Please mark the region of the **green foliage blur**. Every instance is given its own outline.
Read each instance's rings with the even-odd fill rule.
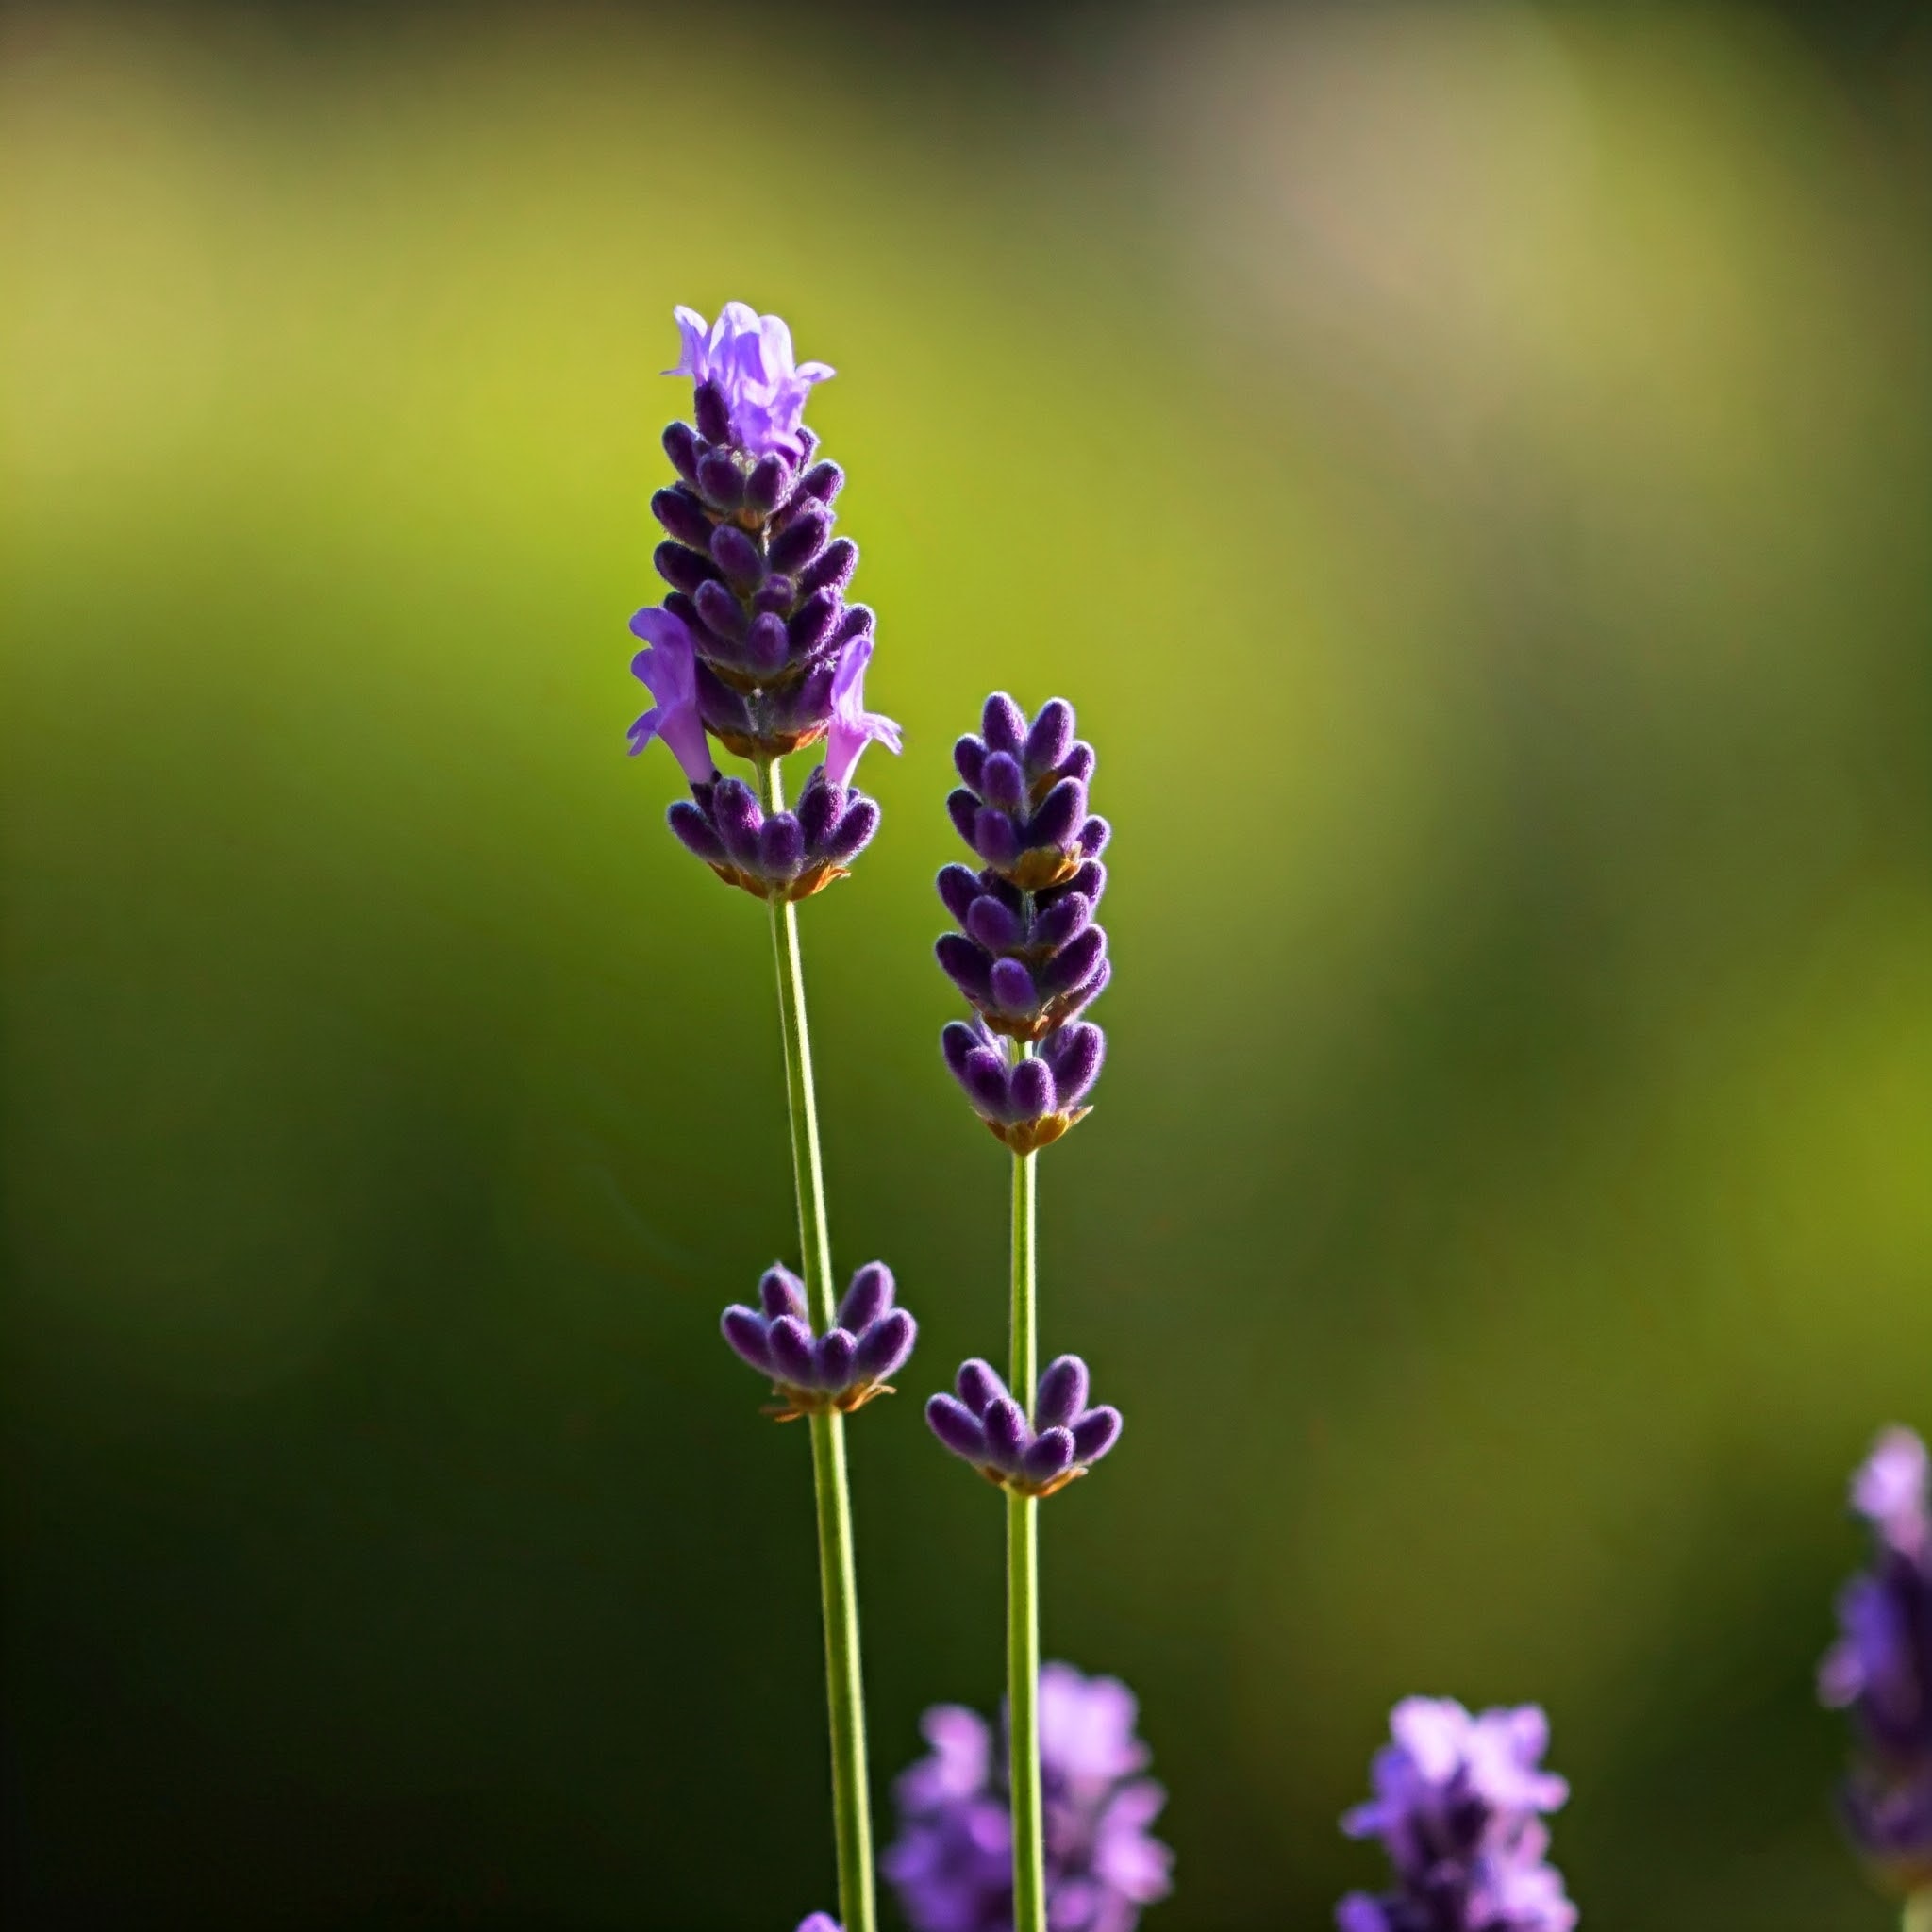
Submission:
[[[715,8],[12,9],[0,32],[4,367],[7,1894],[12,1926],[523,1925],[771,1931],[833,1901],[807,1449],[716,1338],[717,1310],[795,1248],[766,927],[664,833],[672,759],[627,759],[629,611],[658,592],[649,566],[675,302],[775,308],[840,375],[813,399],[882,639],[867,694],[908,736],[861,770],[887,816],[855,878],[803,908],[839,1263],[888,1257],[924,1332],[904,1391],[852,1427],[879,1803],[929,1702],[998,1698],[1001,1511],[924,1433],[920,1396],[1003,1339],[1004,1159],[939,1066],[949,990],[930,960],[952,744],[991,688],[1076,702],[1112,823],[1110,1060],[1091,1120],[1043,1159],[1044,1348],[1082,1350],[1129,1426],[1110,1463],[1045,1511],[1046,1651],[1138,1687],[1179,1865],[1158,1932],[1315,1927],[1377,1863],[1336,1832],[1398,1694],[1544,1702],[1574,1793],[1555,1850],[1592,1929],[1857,1932],[1892,1923],[1838,1843],[1828,1799],[1843,1741],[1810,1684],[1857,1543],[1841,1485],[1880,1424],[1932,1424],[1932,903],[1926,861],[1926,39],[1830,44],[1767,12],[1491,6],[1102,12],[981,39]]]

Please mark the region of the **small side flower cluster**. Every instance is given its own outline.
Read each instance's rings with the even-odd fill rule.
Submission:
[[[1160,1785],[1144,1776],[1150,1753],[1134,1733],[1137,1711],[1133,1694],[1115,1678],[1085,1675],[1062,1662],[1041,1667],[1039,1683],[1048,1923],[1055,1932],[1133,1932],[1142,1907],[1169,1893],[1172,1854],[1148,1832],[1166,1799]],[[932,1753],[902,1774],[894,1790],[902,1825],[882,1867],[914,1932],[1011,1932],[1013,1922],[1010,1807],[995,1756],[993,1727],[970,1708],[943,1705],[927,1712],[922,1727]]]
[[[1029,1154],[1059,1138],[1089,1110],[1082,1103],[1099,1073],[1106,1046],[1100,1030],[1076,1019],[1108,984],[1107,938],[1094,916],[1107,881],[1098,855],[1108,840],[1108,822],[1088,812],[1088,786],[1096,761],[1091,746],[1074,739],[1074,712],[1064,700],[1052,699],[1030,724],[1011,698],[997,692],[985,704],[981,735],[961,738],[954,755],[964,785],[948,798],[952,820],[983,866],[948,865],[938,876],[939,894],[961,929],[942,936],[935,946],[940,965],[975,1011],[974,1024],[951,1023],[941,1039],[946,1062],[989,1130],[1017,1154]],[[1024,1043],[1016,1058],[1003,1043],[1006,1040]]]
[[[1064,1355],[1055,1359],[1039,1377],[1032,1424],[997,1373],[982,1358],[971,1358],[961,1365],[956,1380],[957,1396],[940,1393],[929,1398],[926,1413],[929,1425],[944,1446],[977,1468],[990,1481],[1016,1495],[1047,1497],[1083,1474],[1116,1444],[1124,1423],[1118,1408],[1089,1404],[1089,1369],[1077,1356]]]
[[[1543,1711],[1533,1706],[1472,1714],[1457,1701],[1410,1698],[1396,1706],[1391,1717],[1391,1741],[1373,1760],[1374,1798],[1343,1817],[1343,1829],[1351,1838],[1379,1838],[1393,1868],[1397,1889],[1381,1896],[1354,1893],[1341,1902],[1336,1914],[1341,1932],[1571,1932],[1578,1918],[1558,1873],[1545,1861],[1549,1836],[1539,1815],[1560,1807],[1569,1795],[1566,1781],[1540,1768],[1549,1733]]]
[[[811,387],[834,374],[823,363],[795,364],[788,325],[734,302],[710,325],[689,308],[676,310],[684,351],[672,375],[692,378],[697,426],[674,422],[663,442],[679,480],[653,495],[652,512],[667,533],[653,560],[671,590],[661,604],[636,612],[630,628],[647,643],[631,667],[657,701],[630,728],[633,755],[657,738],[669,745],[693,790],[693,802],[674,808],[673,829],[721,877],[760,896],[804,897],[838,877],[876,829],[878,809],[851,788],[858,756],[871,741],[900,749],[897,724],[864,708],[863,679],[874,650],[874,612],[843,599],[858,558],[855,543],[831,532],[843,473],[831,461],[811,461],[817,441],[801,419]],[[717,780],[708,739],[760,765],[824,740],[823,798],[765,821]]]
[[[1851,1504],[1874,1535],[1871,1567],[1848,1585],[1839,1600],[1840,1637],[1821,1666],[1820,1693],[1824,1704],[1852,1712],[1857,1737],[1858,1759],[1843,1793],[1843,1809],[1852,1837],[1883,1883],[1904,1894],[1932,1887],[1932,1462],[1923,1440],[1905,1427],[1885,1431],[1852,1482]]]
[[[724,1310],[721,1324],[725,1341],[749,1366],[771,1379],[779,1403],[774,1419],[787,1422],[808,1414],[854,1411],[879,1395],[893,1392],[886,1379],[906,1363],[916,1341],[917,1325],[908,1311],[896,1306],[893,1275],[883,1262],[874,1261],[858,1270],[838,1309],[835,1324],[820,1337],[813,1334],[804,1282],[781,1264],[774,1264],[759,1280],[760,1309],[735,1304]]]

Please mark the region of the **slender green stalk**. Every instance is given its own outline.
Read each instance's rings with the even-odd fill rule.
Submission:
[[[1046,1932],[1042,1809],[1039,1727],[1038,1498],[1008,1495],[1008,1661],[1015,1932]],[[1037,1382],[1036,1256],[1037,1155],[1013,1157],[1009,1389],[1030,1416]]]
[[[1916,1893],[1907,1901],[1904,1910],[1903,1932],[1932,1932],[1932,1887]]]
[[[874,1932],[875,1916],[866,1740],[854,1550],[841,1414],[810,1416],[830,1726],[832,1784],[841,1919],[843,1932]],[[834,1324],[835,1301],[811,1058],[795,904],[774,897],[769,903],[775,959],[803,1270],[814,1325],[821,1333]],[[783,788],[776,759],[758,766],[759,794],[766,815],[783,809]]]

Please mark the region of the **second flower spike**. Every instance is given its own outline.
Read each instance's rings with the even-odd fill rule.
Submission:
[[[1124,1423],[1118,1408],[1089,1404],[1089,1371],[1078,1356],[1059,1356],[1041,1375],[1031,1422],[996,1372],[984,1359],[973,1358],[962,1364],[956,1380],[957,1395],[934,1394],[925,1407],[928,1424],[942,1444],[1013,1495],[1048,1497],[1085,1473],[1116,1444]]]
[[[917,1325],[908,1311],[895,1305],[895,1283],[886,1264],[874,1261],[858,1270],[839,1307],[835,1324],[821,1336],[812,1331],[804,1282],[779,1263],[769,1269],[759,1282],[759,1309],[735,1304],[724,1310],[721,1324],[725,1341],[747,1364],[770,1378],[780,1405],[774,1411],[778,1421],[835,1411],[850,1412],[891,1390],[887,1378],[906,1363],[916,1341]]]

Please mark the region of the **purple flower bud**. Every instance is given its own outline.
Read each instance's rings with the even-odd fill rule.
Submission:
[[[1000,870],[1011,866],[1020,855],[1020,841],[1012,822],[1006,814],[991,808],[980,808],[975,810],[970,839],[974,850],[990,864]]]
[[[722,582],[710,577],[697,585],[692,593],[694,605],[707,628],[720,639],[732,643],[741,641],[747,633],[747,618],[739,601]]]
[[[1090,1023],[1075,1022],[1050,1035],[1041,1047],[1041,1057],[1052,1069],[1059,1103],[1064,1108],[1077,1106],[1091,1090],[1099,1074],[1105,1055],[1105,1039],[1101,1029]]]
[[[1109,1406],[1101,1406],[1086,1409],[1072,1424],[1072,1433],[1076,1459],[1084,1465],[1091,1465],[1105,1457],[1117,1442],[1123,1427],[1123,1419],[1119,1410]]]
[[[1035,1424],[1041,1429],[1063,1427],[1073,1422],[1087,1407],[1090,1375],[1085,1364],[1077,1356],[1062,1355],[1050,1363],[1040,1378],[1035,1406]]]
[[[759,1288],[760,1304],[769,1318],[791,1317],[802,1323],[808,1319],[808,1302],[804,1282],[781,1263],[775,1263],[760,1277]]]
[[[980,1416],[980,1423],[992,1461],[1009,1473],[1018,1473],[1021,1458],[1030,1440],[1031,1433],[1020,1406],[1008,1395],[994,1398]]]
[[[1093,746],[1082,741],[1074,744],[1055,774],[1057,778],[1073,778],[1084,783],[1090,783],[1096,762]]]
[[[1024,764],[1029,774],[1037,775],[1055,771],[1066,758],[1073,744],[1074,719],[1073,708],[1065,700],[1057,698],[1049,701],[1037,715],[1027,734],[1024,746]]]
[[[728,776],[718,781],[712,792],[711,818],[730,858],[740,865],[755,867],[758,861],[758,836],[763,820],[755,795],[742,780]]]
[[[871,1324],[859,1338],[855,1373],[862,1381],[881,1381],[897,1372],[908,1358],[916,1339],[916,1324],[910,1314],[903,1308],[891,1308]]]
[[[1023,748],[1026,728],[1025,717],[1012,698],[1003,692],[995,692],[987,701],[982,717],[982,735],[990,750],[1019,754]]]
[[[1064,849],[1072,845],[1086,812],[1087,803],[1086,788],[1079,780],[1068,779],[1056,784],[1028,823],[1024,841],[1029,848],[1048,847]]]
[[[800,491],[829,506],[835,500],[844,482],[843,474],[839,465],[829,460],[821,460],[807,471],[800,483]]]
[[[941,1032],[941,1051],[946,1064],[956,1076],[960,1075],[968,1059],[974,1052],[986,1050],[985,1037],[974,1027],[956,1020],[947,1024]]]
[[[1084,986],[1098,970],[1106,956],[1106,936],[1103,928],[1090,925],[1043,965],[1039,974],[1040,989],[1048,998]]]
[[[808,854],[819,855],[843,811],[845,803],[843,789],[827,783],[822,765],[815,768],[800,796],[796,809]]]
[[[699,452],[696,436],[690,426],[681,422],[674,422],[664,431],[662,441],[666,455],[684,482],[693,487],[697,486]]]
[[[987,1360],[974,1357],[963,1361],[956,1374],[956,1388],[958,1397],[975,1416],[982,1416],[993,1402],[1008,1398],[1005,1382]]]
[[[713,530],[709,546],[711,558],[732,581],[754,586],[762,581],[765,572],[764,562],[752,540],[743,530],[731,524],[722,524]]]
[[[691,491],[681,487],[656,491],[651,500],[651,511],[670,536],[680,543],[701,552],[708,550],[712,526],[700,503]]]
[[[804,864],[805,843],[802,830],[795,816],[787,811],[767,819],[758,834],[758,868],[769,880],[788,882],[798,874]]]
[[[1082,861],[1073,875],[1059,891],[1069,895],[1077,894],[1086,897],[1096,909],[1105,891],[1108,874],[1106,866],[1100,860],[1089,858]]]
[[[743,656],[747,669],[763,675],[770,675],[783,667],[789,655],[790,643],[786,624],[780,616],[767,612],[754,619],[744,638]]]
[[[723,863],[726,857],[723,842],[699,807],[689,800],[677,800],[669,808],[667,817],[671,829],[688,850],[706,863],[715,865]]]
[[[815,1357],[810,1331],[804,1321],[791,1316],[780,1316],[768,1324],[768,1339],[772,1363],[776,1378],[800,1389],[810,1389],[814,1379]]]
[[[989,1458],[989,1448],[979,1422],[967,1408],[949,1395],[939,1393],[928,1399],[925,1412],[928,1425],[943,1445],[956,1455],[979,1464]]]
[[[1024,963],[1017,958],[1008,957],[992,960],[988,975],[991,1005],[1001,1010],[1018,1014],[1028,1011],[1037,1003],[1033,978]]]
[[[766,560],[772,570],[797,574],[817,556],[827,541],[832,522],[831,513],[815,503],[808,501],[769,543]]]
[[[978,877],[972,870],[958,863],[951,863],[941,869],[936,879],[937,890],[947,910],[958,923],[964,926],[970,910],[982,894]]]
[[[850,539],[841,537],[831,541],[809,565],[797,574],[800,589],[808,594],[823,590],[840,590],[851,579],[858,560],[858,546]]]
[[[976,896],[970,906],[963,923],[969,936],[989,953],[1003,953],[1019,947],[1024,937],[1020,917],[1002,902],[990,894]]]
[[[1074,1461],[1074,1444],[1073,1435],[1064,1426],[1051,1426],[1042,1431],[1024,1449],[1021,1457],[1022,1472],[1030,1482],[1037,1484],[1048,1483],[1066,1473]]]
[[[878,805],[869,798],[857,798],[846,809],[826,842],[824,857],[835,864],[845,865],[870,843],[877,829],[880,814]]]
[[[977,1048],[966,1060],[958,1076],[977,1112],[990,1121],[1006,1122],[1010,1116],[1008,1070],[1000,1057],[989,1049]]]
[[[1036,950],[1054,950],[1063,947],[1089,928],[1093,915],[1093,902],[1076,891],[1057,897],[1038,912],[1028,938],[1029,945]]]
[[[966,996],[975,1004],[991,1004],[993,999],[991,963],[984,953],[961,934],[945,934],[935,943],[935,954],[942,969]]]
[[[845,608],[835,627],[834,640],[837,643],[843,644],[860,637],[869,637],[874,633],[877,616],[869,605],[854,604]]]
[[[699,433],[707,442],[719,443],[726,441],[730,434],[730,419],[723,394],[715,383],[702,382],[694,391],[694,408]]]
[[[978,793],[982,789],[983,771],[988,754],[984,741],[977,737],[967,735],[958,739],[954,748],[954,760],[960,776],[972,792]]]
[[[1057,1109],[1056,1081],[1045,1060],[1036,1058],[1022,1060],[1011,1068],[1008,1076],[1008,1107],[1014,1118],[1036,1118],[1054,1113]]]
[[[1105,819],[1096,816],[1088,818],[1080,831],[1078,844],[1083,855],[1090,858],[1095,858],[1106,847],[1110,836],[1110,826]]]
[[[975,793],[964,789],[955,789],[948,794],[947,808],[954,826],[970,846],[974,841],[977,812],[980,808]]]
[[[783,618],[788,617],[796,600],[796,589],[791,577],[780,574],[768,576],[753,596],[752,607],[755,614],[770,614]]]
[[[743,475],[737,463],[726,449],[713,448],[699,456],[697,470],[697,487],[708,504],[720,511],[727,514],[735,510],[742,500]],[[702,426],[703,413],[701,408],[700,417]]]
[[[755,1311],[741,1305],[734,1305],[724,1309],[721,1323],[722,1332],[728,1344],[751,1368],[769,1375],[774,1372],[766,1322]]]
[[[849,1381],[857,1354],[857,1338],[843,1326],[835,1326],[818,1340],[814,1351],[814,1370],[817,1386],[824,1390],[836,1390],[846,1386]]]
[[[754,465],[746,480],[745,505],[760,516],[768,517],[786,501],[791,489],[792,473],[790,464],[779,454],[774,453],[760,458]]]
[[[658,573],[674,590],[689,595],[708,582],[716,582],[717,571],[708,557],[676,542],[668,541],[658,544],[653,552],[653,564]]]
[[[1015,812],[1020,808],[1025,792],[1024,774],[1017,758],[1004,752],[991,752],[984,760],[979,790],[986,803],[1003,812]]]
[[[820,591],[808,596],[790,619],[788,627],[793,650],[802,655],[818,649],[829,637],[839,611],[838,600],[831,591]]]
[[[891,1274],[883,1262],[874,1260],[857,1271],[838,1309],[838,1324],[857,1334],[870,1326],[893,1304],[895,1285]]]

